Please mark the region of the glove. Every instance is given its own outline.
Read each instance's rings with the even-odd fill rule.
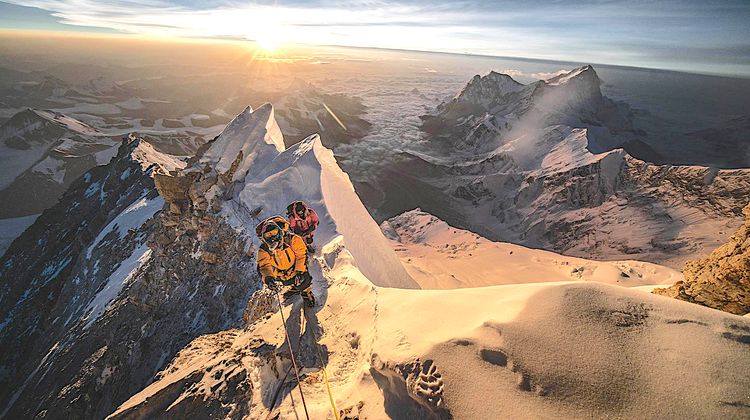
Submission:
[[[295,278],[295,286],[300,289],[302,290],[307,288],[311,286],[312,282],[312,278],[309,272],[302,272],[304,273],[299,273]]]
[[[278,291],[279,287],[277,283],[278,279],[279,278],[269,276],[264,278],[264,282],[267,287],[271,290],[274,291]]]

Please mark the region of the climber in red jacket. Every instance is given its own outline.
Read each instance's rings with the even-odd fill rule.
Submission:
[[[314,254],[315,250],[313,246],[312,247],[314,233],[319,223],[319,219],[315,211],[302,201],[296,201],[287,206],[287,216],[289,220],[291,232],[300,236],[305,240],[309,252]]]

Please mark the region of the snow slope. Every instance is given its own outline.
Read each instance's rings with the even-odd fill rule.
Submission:
[[[272,157],[274,149],[277,153],[284,149],[283,138],[280,130],[274,119],[273,107],[269,104],[265,104],[255,112],[249,107],[231,121],[200,159],[200,165],[209,165],[222,173],[229,171],[233,164],[238,166],[233,181],[245,176],[250,169],[257,170]],[[274,145],[271,149],[265,145]]]
[[[28,109],[17,114],[0,126],[0,218],[10,218],[21,217],[39,213],[55,204],[58,198],[73,181],[91,167],[108,163],[117,151],[116,143],[111,139],[92,127],[72,118],[52,111]]]
[[[717,418],[741,418],[748,415],[748,394],[750,361],[746,356],[750,322],[740,317],[660,297],[641,291],[598,283],[563,282],[523,284],[448,290],[409,290],[375,287],[352,263],[351,255],[335,239],[324,248],[314,267],[316,295],[324,297],[324,304],[308,313],[301,327],[299,301],[283,307],[291,337],[302,334],[302,341],[295,350],[304,372],[302,386],[311,418],[332,418],[325,383],[312,349],[317,344],[322,349],[334,401],[339,410],[362,419],[403,418]],[[150,413],[178,416],[213,405],[216,399],[224,400],[225,413],[240,413],[245,403],[248,418],[265,418],[270,410],[283,418],[295,418],[295,409],[289,395],[296,397],[297,415],[302,415],[298,391],[281,387],[281,403],[272,403],[288,363],[281,317],[277,312],[244,330],[231,330],[200,337],[180,353],[149,387],[129,399],[111,417],[124,418]],[[243,389],[252,389],[252,403],[245,394],[225,400],[239,379]]]
[[[422,289],[446,289],[543,282],[576,281],[595,281],[629,287],[666,284],[684,279],[679,271],[655,264],[638,261],[596,261],[566,256],[539,249],[532,249],[508,243],[494,242],[468,231],[455,228],[429,214],[417,209],[393,218],[381,224],[381,229],[391,238],[392,244],[407,270]]]
[[[62,161],[53,166],[49,160],[61,158],[46,155],[51,151],[56,151],[63,155],[71,155],[83,148],[91,148],[99,150],[110,148],[116,144],[93,128],[72,118],[51,111],[33,110],[29,109],[14,116],[0,128],[0,189],[7,187],[15,178],[34,165],[36,172],[47,173],[54,168],[50,176],[61,180],[65,173],[58,174],[57,166],[63,166]]]

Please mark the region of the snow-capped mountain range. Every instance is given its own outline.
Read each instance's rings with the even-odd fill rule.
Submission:
[[[419,206],[454,225],[463,227],[494,240],[507,241],[585,258],[606,259],[640,259],[680,268],[686,260],[708,252],[726,239],[743,221],[742,210],[750,193],[750,169],[720,170],[708,167],[649,164],[649,160],[667,161],[640,138],[642,134],[634,127],[629,107],[602,96],[599,86],[601,82],[592,66],[585,66],[546,80],[524,85],[499,72],[475,77],[454,98],[439,105],[433,113],[422,117],[427,140],[401,152],[392,162],[384,163],[378,182],[365,185],[369,204],[383,215]]]
[[[93,166],[106,164],[116,152],[115,142],[93,127],[74,119],[55,112],[28,109],[15,115],[0,127],[0,219],[25,216],[39,213],[53,204],[72,182]]]
[[[70,184],[93,166],[106,164],[117,151],[116,142],[97,129],[80,121],[53,111],[27,109],[14,115],[0,126],[0,254],[4,253],[11,242],[27,228],[42,211],[54,205]]]
[[[71,116],[52,110],[26,109],[15,114],[0,126],[0,221],[0,256],[21,232],[28,227],[41,212],[55,204],[70,183],[93,166],[106,164],[117,151],[116,145],[124,133],[123,126],[139,134],[160,152],[186,159],[208,140],[215,137],[224,125],[215,126],[212,121],[227,122],[232,116],[217,108],[211,117],[193,112],[182,118],[156,118],[147,123],[144,113],[144,108],[168,102],[127,96],[135,93],[126,89],[124,84],[104,78],[91,79],[85,85],[73,87],[57,79],[49,77],[37,84],[22,87],[27,103],[33,103],[34,95],[40,95],[55,104],[64,103],[69,105],[75,102],[72,98],[87,97],[85,104],[65,109],[81,119],[99,122],[94,116],[100,113],[138,117],[128,122],[121,121],[114,125],[119,128],[97,128]],[[325,94],[313,85],[298,79],[274,96],[278,121],[288,146],[300,141],[313,131],[324,134],[328,145],[352,142],[364,136],[371,125],[358,116],[365,111],[360,100],[343,95]],[[106,101],[106,104],[96,104],[96,100]],[[107,107],[118,107],[107,112]],[[27,90],[33,88],[33,95]]]
[[[0,261],[0,366],[0,416],[10,418],[142,418],[147,417],[290,418],[300,409],[299,388],[303,389],[311,418],[329,418],[334,403],[342,418],[408,418],[589,417],[745,417],[748,386],[746,350],[750,323],[746,318],[648,293],[654,284],[671,284],[680,274],[670,268],[634,261],[602,263],[492,241],[449,225],[430,214],[415,210],[378,226],[361,203],[349,179],[316,134],[286,149],[271,105],[242,111],[222,132],[185,163],[159,152],[138,137],[125,138],[109,164],[92,168],[71,184],[64,196],[15,241]],[[255,225],[260,219],[283,212],[290,200],[305,199],[317,212],[321,221],[310,266],[318,307],[303,312],[300,299],[290,299],[279,308],[273,295],[262,289],[255,268]],[[302,384],[294,381],[279,309],[285,312],[292,347],[301,366]],[[604,159],[625,160],[623,151],[615,151],[595,160],[584,151],[573,166],[588,158],[607,169]],[[586,136],[572,129],[561,146],[576,150]],[[555,173],[576,172],[552,157],[543,167]],[[591,170],[604,181],[609,170]]]

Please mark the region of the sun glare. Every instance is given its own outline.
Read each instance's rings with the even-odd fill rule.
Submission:
[[[278,48],[279,44],[279,40],[272,35],[274,34],[270,34],[267,36],[260,37],[255,41],[259,47],[267,52],[274,52]]]
[[[257,22],[246,35],[248,39],[254,40],[258,49],[262,53],[270,54],[276,52],[280,45],[286,29],[279,20],[274,9],[267,9],[262,15],[256,16]]]

